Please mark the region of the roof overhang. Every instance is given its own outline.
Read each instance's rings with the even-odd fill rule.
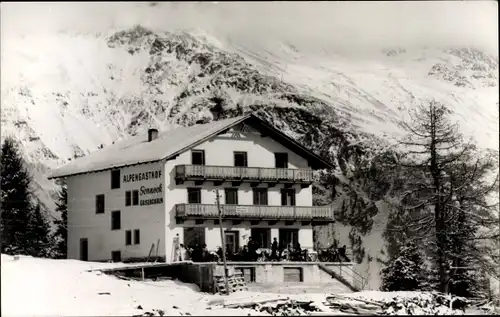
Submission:
[[[310,150],[305,147],[293,139],[272,126],[265,121],[258,117],[252,114],[247,120],[249,124],[253,124],[258,125],[260,129],[265,131],[269,135],[285,146],[309,161],[313,169],[322,169],[335,168],[335,166]]]
[[[120,168],[157,162],[165,160],[170,160],[198,145],[207,141],[217,135],[243,122],[245,122],[255,127],[260,130],[302,157],[308,160],[312,168],[316,170],[323,169],[334,168],[334,165],[319,156],[303,146],[262,119],[257,116],[253,113],[246,114],[239,119],[214,131],[214,132],[204,137],[197,140],[173,153],[166,156],[151,160],[137,162],[132,164],[113,165],[108,167],[73,173],[58,173],[57,170],[49,174],[48,179],[55,179],[91,173],[95,173]]]

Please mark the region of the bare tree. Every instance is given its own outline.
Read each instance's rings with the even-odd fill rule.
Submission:
[[[452,184],[448,172],[455,163],[473,150],[473,146],[465,144],[456,124],[451,124],[448,119],[449,111],[444,105],[432,100],[428,105],[420,106],[412,117],[413,123],[404,125],[410,133],[407,138],[400,143],[406,147],[406,158],[400,163],[405,167],[420,175],[420,177],[412,178],[415,182],[412,190],[407,193],[407,200],[419,202],[412,206],[405,205],[405,209],[418,212],[423,210],[422,217],[415,223],[434,229],[436,252],[436,260],[439,270],[439,291],[447,292],[449,278],[448,274],[447,233],[448,205],[455,189],[456,184]],[[433,226],[428,225],[433,222]]]
[[[447,234],[449,243],[448,252],[454,267],[471,267],[476,272],[485,272],[492,276],[499,277],[497,269],[500,265],[500,260],[496,244],[499,238],[498,213],[498,153],[482,153],[476,150],[469,153],[449,166],[447,172],[449,176],[449,193],[445,201],[445,207],[448,211],[446,222],[449,228]],[[457,274],[456,270],[451,270],[450,278],[454,278],[453,274]],[[477,279],[472,278],[470,284],[474,284]]]

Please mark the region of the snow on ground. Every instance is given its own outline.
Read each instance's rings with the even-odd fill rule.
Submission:
[[[146,311],[150,312],[154,309],[162,309],[166,315],[177,316],[189,314],[194,315],[252,315],[259,314],[254,311],[239,309],[215,309],[207,310],[209,301],[217,300],[220,296],[200,293],[196,286],[175,281],[147,282],[121,280],[98,272],[87,272],[87,270],[120,266],[120,264],[83,262],[72,260],[57,260],[43,259],[21,256],[16,260],[11,256],[2,254],[1,263],[2,316],[127,316],[142,314]],[[139,305],[144,309],[137,309]]]
[[[327,294],[283,294],[247,292],[239,292],[226,296],[201,293],[197,286],[170,280],[158,281],[137,281],[123,280],[92,270],[124,266],[122,263],[100,263],[71,260],[57,260],[36,258],[25,256],[17,257],[1,254],[1,268],[2,316],[124,316],[141,315],[147,312],[158,314],[159,309],[167,316],[196,315],[246,315],[269,315],[268,313],[250,309],[237,309],[223,308],[223,305],[263,301],[275,299],[309,301],[313,301],[316,307],[325,312],[338,313],[325,305]],[[359,293],[339,294],[343,297],[355,297],[367,300],[388,301],[395,297],[401,298],[418,297],[419,292],[392,292],[364,291]]]

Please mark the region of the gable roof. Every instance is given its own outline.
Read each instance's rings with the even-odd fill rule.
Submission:
[[[48,179],[60,178],[80,174],[103,171],[110,169],[160,161],[174,158],[178,155],[239,124],[245,121],[252,125],[258,126],[261,131],[271,136],[288,148],[310,161],[313,168],[319,169],[326,168],[333,168],[333,165],[307,149],[294,140],[268,124],[251,112],[246,115],[224,120],[215,121],[205,124],[199,124],[188,127],[182,127],[159,133],[156,139],[148,142],[147,137],[140,135],[112,145],[83,157],[79,158],[52,171],[49,175]]]

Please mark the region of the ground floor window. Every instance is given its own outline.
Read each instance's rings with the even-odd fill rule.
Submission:
[[[111,253],[111,257],[113,262],[120,262],[121,260],[121,252],[119,251],[112,251]]]
[[[201,247],[206,243],[205,236],[205,228],[203,227],[185,227],[184,230],[184,243],[185,247],[194,249],[194,248],[198,246]]]
[[[252,240],[254,240],[257,244],[258,248],[269,248],[271,247],[270,243],[271,229],[267,228],[252,228],[251,230],[251,234]]]
[[[298,267],[285,267],[283,268],[284,276],[283,281],[286,282],[303,282],[303,272],[302,268]]]
[[[280,248],[284,249],[290,247],[288,246],[294,247],[299,241],[298,242],[299,230],[297,229],[280,229],[279,232],[279,242]]]

